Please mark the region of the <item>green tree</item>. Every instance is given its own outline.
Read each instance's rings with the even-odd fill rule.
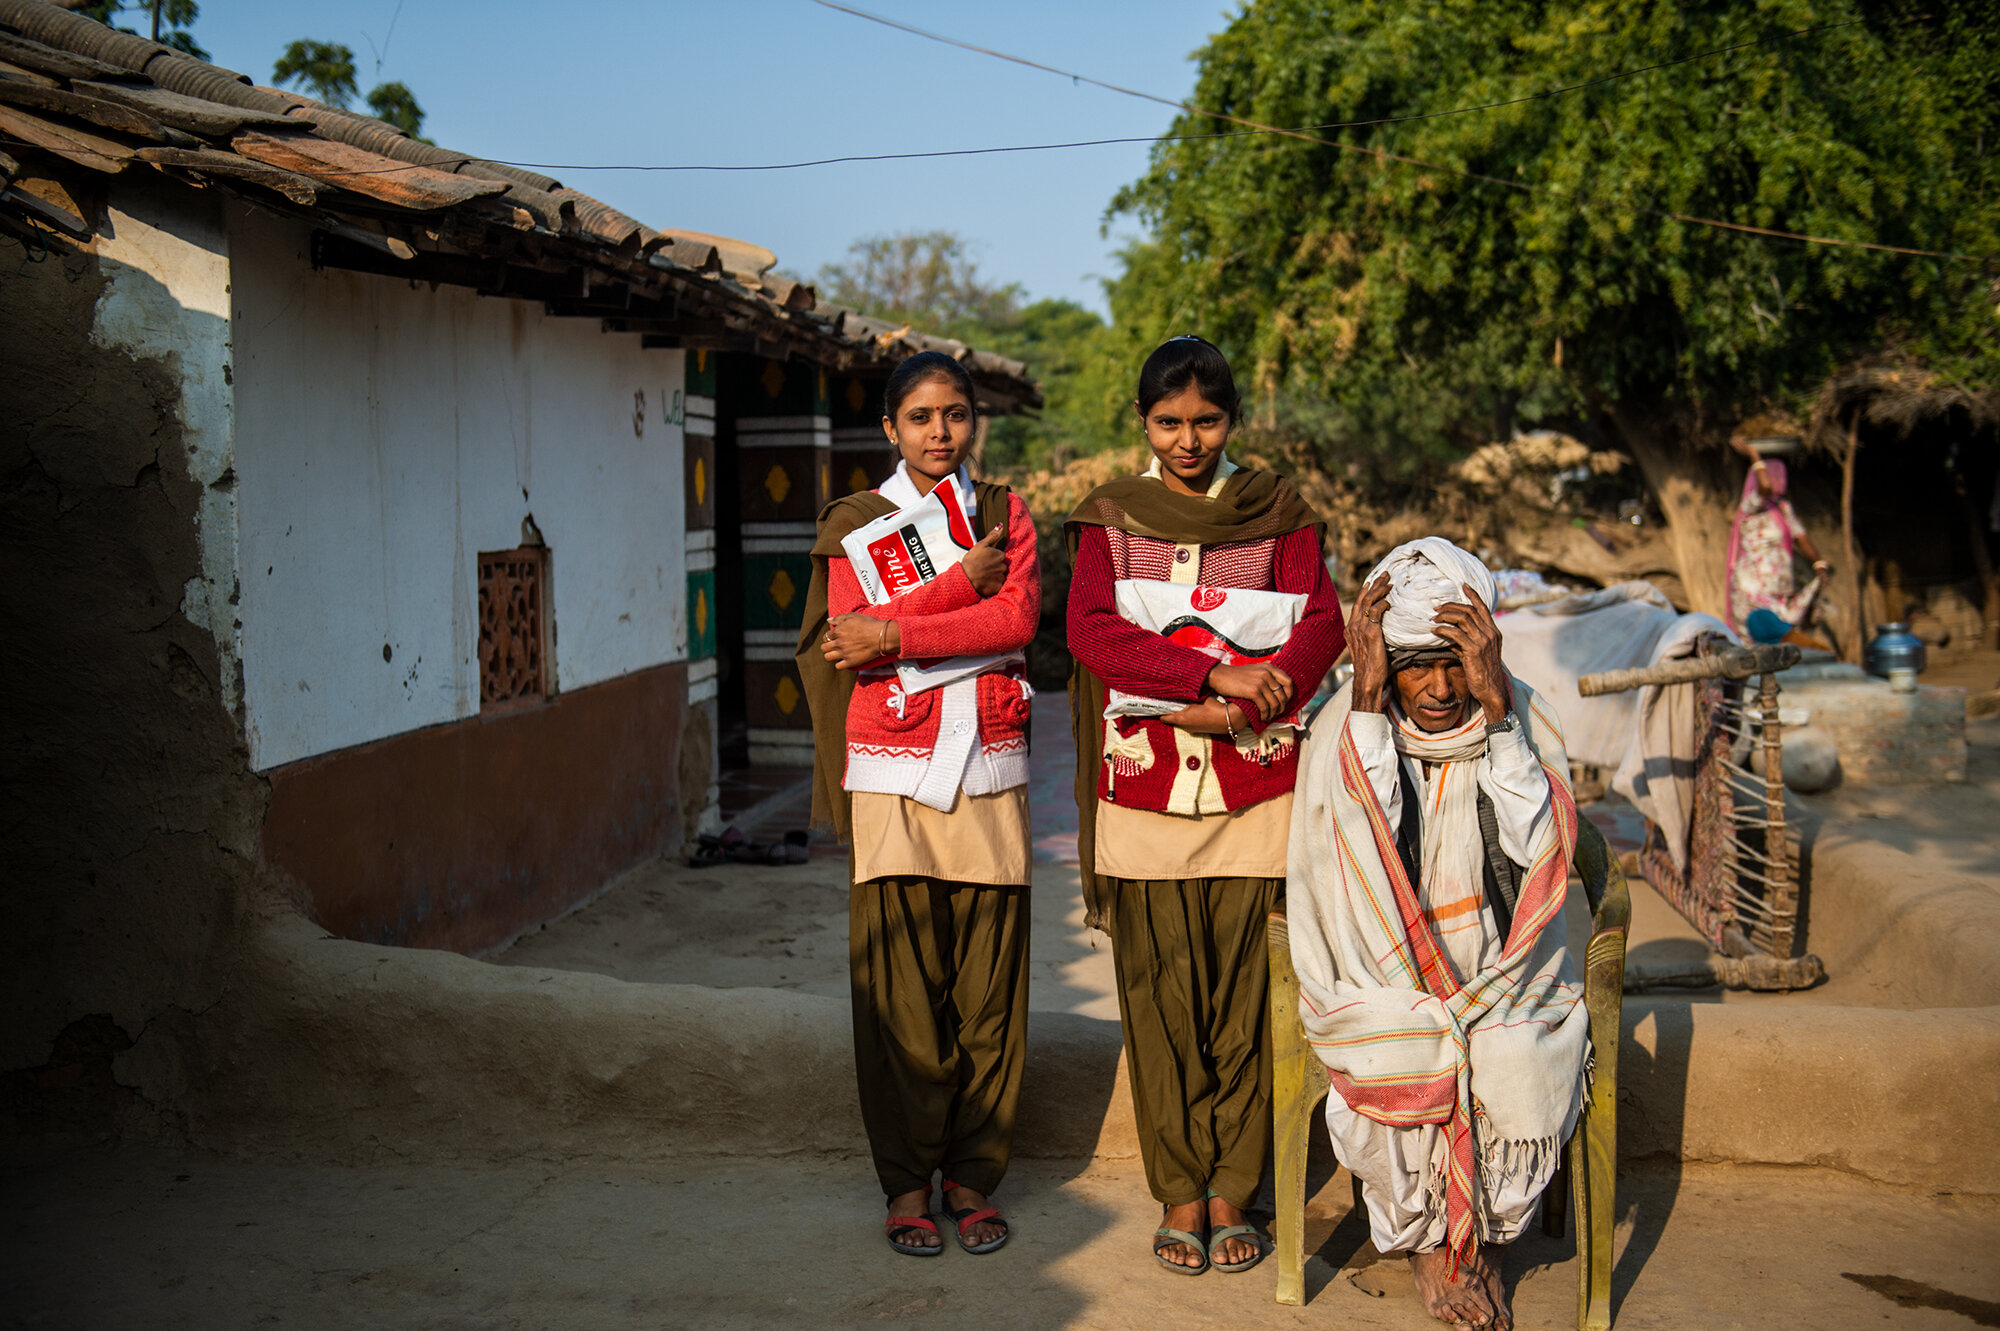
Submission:
[[[196,0],[95,0],[76,8],[78,12],[123,32],[136,34],[138,30],[124,24],[114,24],[113,19],[122,13],[144,16],[147,23],[146,35],[168,46],[202,60],[209,60],[209,54],[194,39],[190,30],[200,13]]]
[[[1018,284],[990,285],[980,277],[966,241],[955,233],[943,230],[867,236],[850,244],[847,261],[823,265],[814,283],[822,297],[880,318],[915,324],[927,331],[958,337],[961,329],[986,329],[1018,318],[1022,292]]]
[[[1026,361],[1044,389],[1045,406],[1040,416],[997,419],[990,427],[985,458],[996,465],[1045,464],[1100,450],[1112,442],[1116,419],[1112,382],[1118,371],[1101,317],[1075,302],[1054,299],[1025,303],[1019,284],[994,285],[981,278],[967,241],[949,230],[864,237],[851,244],[847,261],[823,266],[814,282],[823,299],[853,307],[871,316],[909,324],[925,332],[956,338],[978,349]]]
[[[348,108],[358,91],[354,54],[351,48],[343,44],[312,39],[299,39],[291,42],[274,65],[272,77],[275,86],[293,85],[314,98],[334,107]]]
[[[1017,320],[973,345],[1025,361],[1043,388],[1045,406],[1037,416],[1002,418],[990,424],[986,458],[997,465],[1057,466],[1073,458],[1102,451],[1122,439],[1136,438],[1128,407],[1134,363],[1124,358],[1102,317],[1070,300],[1047,299],[1024,306]]]
[[[320,101],[344,109],[350,106],[358,91],[356,60],[352,49],[344,44],[301,38],[290,43],[273,68],[274,85],[292,84]],[[420,132],[426,114],[408,86],[398,80],[379,84],[367,94],[366,103],[372,114],[412,138],[430,143]]]
[[[410,137],[426,143],[431,142],[420,133],[425,113],[410,89],[398,80],[378,85],[366,96],[367,105],[376,117],[392,125]]]
[[[1954,6],[1805,0],[1528,3],[1524,0],[1255,0],[1201,51],[1193,105],[1287,128],[1375,120],[1522,98],[1695,52],[1755,42],[1740,50],[1488,110],[1317,132],[1323,137],[1436,165],[1432,168],[1266,134],[1160,141],[1147,173],[1113,201],[1146,228],[1110,292],[1115,326],[1133,348],[1178,331],[1203,331],[1235,357],[1258,423],[1308,437],[1331,468],[1380,481],[1419,482],[1468,447],[1530,424],[1551,423],[1618,443],[1637,458],[1664,503],[1690,592],[1699,606],[1719,600],[1722,499],[1714,449],[1739,414],[1765,403],[1801,409],[1828,374],[1865,356],[1896,352],[1964,384],[1996,381],[1996,267],[1759,237],[1673,220],[1667,213],[1919,249],[2000,255],[1994,72],[2000,65],[2000,6],[1988,0]],[[1237,127],[1188,113],[1173,132],[1211,135]]]

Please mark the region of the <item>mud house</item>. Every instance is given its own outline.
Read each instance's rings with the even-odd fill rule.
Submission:
[[[218,709],[234,746],[201,779],[249,792],[250,855],[329,931],[347,938],[478,952],[564,910],[627,866],[677,849],[714,814],[719,765],[806,761],[806,714],[790,667],[815,513],[830,498],[880,481],[890,461],[879,432],[879,383],[905,354],[941,347],[968,363],[994,411],[1038,401],[1022,365],[821,305],[758,245],[640,223],[550,178],[410,140],[383,123],[295,97],[36,0],[0,0],[0,224],[6,236],[10,468],[53,484],[52,508],[22,517],[29,575],[68,586],[27,613],[48,645],[141,585],[159,623],[187,627],[156,663],[175,685],[149,704],[127,688],[112,708]],[[89,761],[144,765],[145,721],[124,752],[90,758],[71,695],[55,684],[31,708],[31,749],[79,782]],[[82,532],[77,510],[158,494],[152,516]],[[199,833],[211,818],[197,784],[179,789],[181,830]],[[74,825],[73,854],[101,855],[107,827]]]

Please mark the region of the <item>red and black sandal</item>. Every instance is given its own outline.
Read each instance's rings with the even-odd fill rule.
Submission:
[[[942,1244],[924,1245],[907,1242],[904,1236],[917,1232],[927,1232],[935,1236],[939,1233],[936,1223],[930,1216],[905,1216],[889,1215],[885,1221],[885,1231],[888,1244],[897,1252],[907,1255],[921,1257],[930,1257],[942,1254]]]
[[[956,1222],[956,1237],[961,1248],[968,1254],[979,1255],[995,1251],[1006,1243],[1010,1232],[1008,1223],[994,1206],[970,1207],[960,1210],[951,1210],[948,1199],[950,1193],[961,1186],[946,1179],[940,1195],[941,1208]],[[999,1225],[1003,1231],[999,1237],[982,1243],[972,1243],[966,1235],[969,1228],[983,1222],[990,1222]]]

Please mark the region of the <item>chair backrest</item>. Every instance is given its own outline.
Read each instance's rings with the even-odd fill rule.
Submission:
[[[1629,924],[1630,912],[1629,888],[1624,872],[1601,830],[1589,818],[1580,816],[1573,868],[1580,879],[1593,920],[1592,937],[1611,929],[1623,929]]]

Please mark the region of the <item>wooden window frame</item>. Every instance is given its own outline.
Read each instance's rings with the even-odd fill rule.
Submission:
[[[481,716],[502,714],[545,704],[557,692],[553,657],[554,639],[550,550],[545,546],[530,546],[501,551],[481,552],[477,555],[478,656]],[[504,597],[532,619],[524,636],[519,628],[508,626],[500,619],[501,607],[494,597]],[[495,626],[511,627],[505,640],[496,640]],[[516,599],[517,590],[526,597],[525,607]]]

